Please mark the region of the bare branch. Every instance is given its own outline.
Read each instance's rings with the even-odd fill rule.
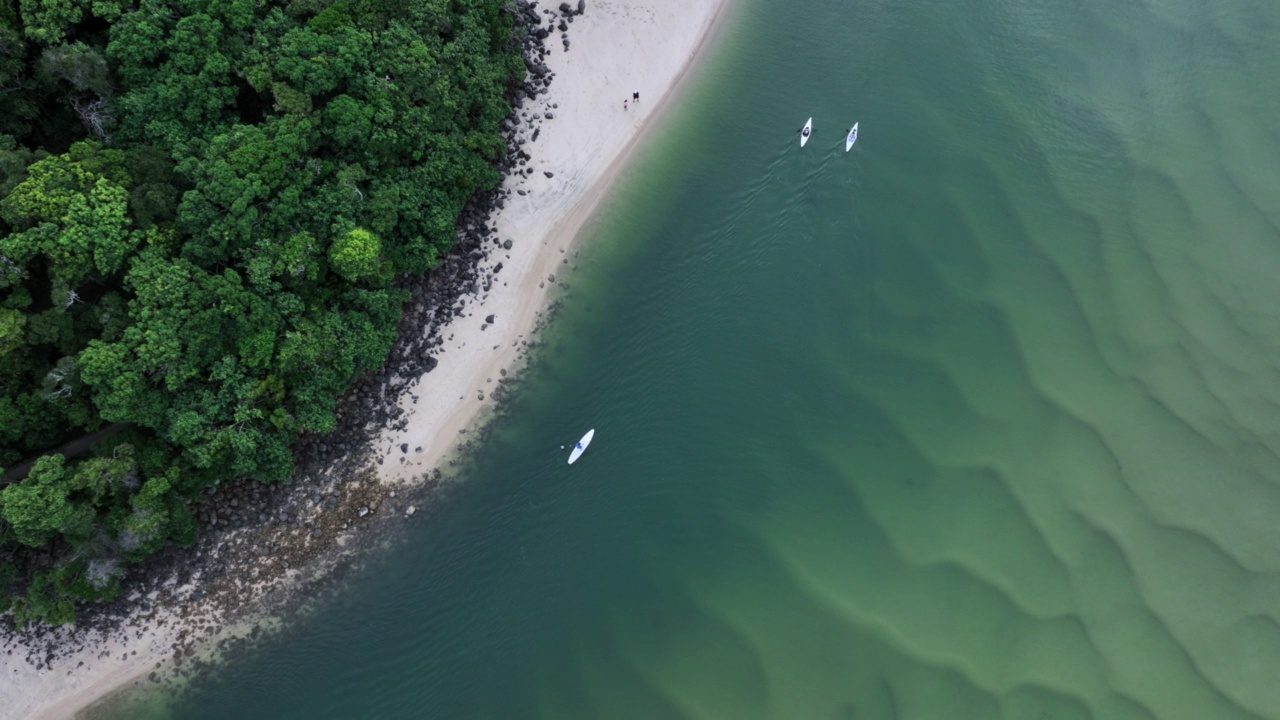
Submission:
[[[93,100],[87,101],[77,97],[72,100],[73,107],[90,133],[100,138],[106,143],[110,144],[110,136],[105,129],[114,123],[114,119],[111,115],[108,99],[102,96],[95,96]]]

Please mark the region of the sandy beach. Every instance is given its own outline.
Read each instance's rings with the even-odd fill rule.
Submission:
[[[503,263],[490,291],[467,299],[467,310],[439,332],[446,339],[433,372],[407,380],[420,402],[402,401],[409,422],[403,430],[383,433],[377,449],[383,456],[380,480],[391,485],[410,482],[437,467],[457,446],[463,430],[484,416],[501,369],[516,368],[522,341],[528,339],[556,284],[548,279],[569,269],[563,262],[584,223],[663,110],[673,102],[692,62],[723,15],[728,0],[588,0],[584,14],[575,17],[568,31],[569,51],[553,36],[546,65],[555,76],[550,92],[526,103],[521,113],[551,113],[539,124],[537,140],[525,136],[531,174],[504,179],[511,200],[491,218],[500,238],[513,240],[511,250],[492,252],[482,263],[485,274]],[[51,631],[66,642],[38,639],[28,645],[7,640],[0,653],[0,720],[68,718],[133,682],[173,667],[175,645],[214,638],[216,620],[184,621],[174,613],[152,613],[125,623],[114,633],[83,633],[72,628]],[[62,647],[56,655],[45,655],[47,647]]]
[[[383,433],[381,477],[388,482],[405,482],[435,468],[462,440],[461,433],[489,408],[500,372],[517,364],[521,339],[527,339],[556,284],[550,278],[563,276],[571,247],[583,225],[664,108],[678,100],[682,79],[723,15],[727,0],[645,1],[589,0],[585,14],[576,18],[569,31],[570,49],[567,53],[555,42],[546,64],[555,75],[550,93],[526,104],[533,111],[553,113],[553,119],[542,123],[537,141],[526,141],[532,176],[508,176],[505,187],[512,193],[509,203],[492,217],[499,237],[514,241],[511,250],[493,253],[483,262],[487,269],[503,264],[491,292],[468,300],[468,309],[441,334],[447,339],[433,371],[409,381],[421,401],[401,400],[409,422],[403,431]]]

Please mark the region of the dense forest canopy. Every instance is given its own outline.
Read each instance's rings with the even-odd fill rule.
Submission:
[[[126,567],[171,542],[190,543],[197,529],[191,503],[209,485],[237,477],[279,482],[293,471],[292,446],[301,433],[333,430],[338,399],[354,379],[383,365],[407,294],[392,284],[397,274],[425,272],[453,245],[456,219],[471,195],[498,182],[494,161],[506,149],[497,127],[511,110],[503,95],[526,69],[511,40],[513,22],[498,0],[0,0],[0,469],[108,427],[87,458],[44,455],[24,477],[0,489],[0,611],[11,607],[19,622],[73,620],[76,600],[112,599]]]

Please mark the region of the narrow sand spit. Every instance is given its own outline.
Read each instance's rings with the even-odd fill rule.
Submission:
[[[511,250],[491,253],[483,262],[487,275],[497,263],[503,263],[490,291],[468,302],[468,309],[440,334],[446,339],[434,370],[410,382],[421,401],[414,405],[406,394],[401,403],[408,419],[405,430],[384,432],[378,449],[384,458],[380,472],[384,481],[405,482],[432,470],[458,445],[464,431],[490,406],[500,371],[517,363],[521,341],[528,338],[555,282],[568,266],[562,264],[576,235],[661,110],[678,96],[680,82],[721,16],[727,0],[588,0],[586,13],[574,19],[569,53],[553,42],[545,65],[556,75],[549,93],[525,105],[529,110],[554,114],[541,128],[537,141],[526,142],[531,176],[509,175],[503,188],[512,192],[505,207],[492,217],[499,238],[514,241]],[[630,99],[639,91],[639,103]]]
[[[489,399],[496,386],[485,381],[518,361],[520,341],[529,337],[554,285],[548,278],[566,269],[561,262],[575,236],[663,106],[667,105],[727,4],[727,0],[588,0],[585,13],[574,17],[568,53],[553,38],[545,65],[556,75],[549,93],[526,103],[523,111],[553,114],[541,124],[537,141],[525,137],[531,175],[511,175],[503,182],[511,194],[505,208],[491,217],[500,238],[513,240],[513,247],[482,260],[487,275],[499,261],[503,266],[490,291],[468,301],[468,310],[440,332],[445,341],[433,372],[409,380],[422,402],[402,405],[409,419],[404,431],[384,432],[379,444],[382,480],[404,483],[435,468],[457,444],[461,430],[473,423],[492,400],[477,400],[479,390]],[[9,639],[0,648],[0,719],[52,720],[70,717],[119,689],[206,653],[219,636],[247,634],[247,626],[227,629],[193,603],[183,611],[140,611],[109,634],[60,629],[25,643]],[[401,443],[423,451],[401,454]],[[633,92],[640,92],[640,103],[631,102]],[[192,651],[192,642],[199,642],[205,649]]]

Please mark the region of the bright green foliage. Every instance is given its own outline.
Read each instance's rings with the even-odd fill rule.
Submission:
[[[380,239],[374,233],[362,228],[356,228],[335,238],[329,252],[329,259],[335,271],[349,281],[355,283],[385,275],[385,263],[381,255],[382,248]]]
[[[108,277],[120,271],[124,261],[142,241],[142,234],[133,230],[128,215],[129,193],[123,184],[131,181],[120,166],[125,156],[118,151],[100,150],[94,145],[83,142],[66,155],[47,158],[29,166],[27,179],[16,186],[0,203],[0,216],[17,231],[0,238],[0,254],[16,266],[26,266],[39,256],[48,261],[52,278],[76,286],[90,277]]]
[[[56,559],[52,568],[19,579],[14,611],[18,621],[68,622],[76,601],[113,597],[124,568],[170,543],[193,543],[197,524],[190,505],[211,484],[239,476],[274,482],[293,473],[292,447],[301,434],[333,431],[338,400],[354,379],[379,369],[392,346],[406,293],[391,286],[396,275],[428,271],[454,243],[456,218],[473,194],[498,182],[493,162],[504,149],[497,126],[510,111],[503,94],[525,69],[510,47],[511,25],[501,0],[299,0],[287,4],[248,0],[20,0],[0,5],[0,81],[13,90],[0,110],[0,151],[0,465],[13,466],[115,422],[130,429],[94,447],[43,457],[26,478],[0,491],[0,549],[36,545]]]
[[[73,477],[67,473],[64,459],[60,454],[40,458],[25,479],[4,489],[0,494],[0,515],[10,526],[19,542],[31,546],[40,546],[59,536],[71,541],[86,539],[91,532],[94,513],[90,506],[72,501],[71,494],[75,489]]]
[[[16,309],[0,308],[0,357],[20,347],[24,341],[24,330],[26,323],[26,318],[24,314]]]
[[[49,158],[33,164],[26,169],[26,179],[10,191],[0,203],[0,217],[17,229],[28,229],[44,221],[55,221],[64,217],[75,200],[84,196],[95,184],[100,177],[67,155]]]
[[[108,21],[114,21],[133,4],[127,0],[18,0],[25,32],[28,37],[44,45],[53,45],[64,40],[73,26],[92,15]]]

